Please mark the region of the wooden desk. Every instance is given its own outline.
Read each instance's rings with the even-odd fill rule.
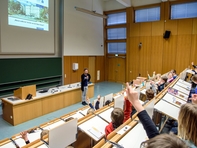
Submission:
[[[49,89],[47,93],[36,93],[36,97],[32,97],[34,98],[30,100],[18,100],[12,101],[7,98],[3,98],[2,101],[3,119],[13,125],[17,125],[19,124],[30,120],[41,116],[49,113],[63,108],[77,103],[82,101],[81,100],[81,90],[80,86],[75,85],[77,86],[72,85],[72,88],[68,88],[68,84],[67,86],[62,86],[58,88],[60,89],[54,88]],[[88,95],[91,99],[94,95],[94,84],[90,84],[89,87],[88,91]],[[58,91],[52,94],[52,89]]]

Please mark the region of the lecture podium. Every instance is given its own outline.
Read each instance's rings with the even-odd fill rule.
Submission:
[[[81,87],[77,85],[77,82],[75,87],[72,83],[73,88],[67,87],[71,85],[69,85],[61,86],[58,92],[56,92],[52,93],[52,89],[51,89],[46,93],[40,94],[42,93],[36,92],[36,96],[29,100],[25,100],[21,99],[14,101],[7,99],[11,97],[1,99],[2,103],[3,119],[9,123],[14,126],[33,119],[44,115],[58,110],[77,103],[81,102],[81,97],[82,93],[81,91]],[[88,87],[88,95],[90,98],[94,97],[94,85],[92,82]]]

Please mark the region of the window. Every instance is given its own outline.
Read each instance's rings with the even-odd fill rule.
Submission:
[[[107,38],[108,40],[117,39],[126,39],[126,28],[110,28],[112,29],[107,29]]]
[[[121,13],[108,14],[107,22],[107,26],[121,24],[126,24],[126,12],[119,12]]]
[[[177,4],[171,5],[171,19],[175,19],[186,18],[192,18],[197,17],[197,2],[190,2],[192,3]]]
[[[153,7],[155,8],[140,9],[135,11],[135,22],[144,22],[155,21],[159,21],[160,19],[160,7]]]
[[[126,12],[115,12],[117,13],[109,14],[108,15],[107,22],[107,26],[105,32],[106,30],[107,36],[107,41],[106,39],[107,45],[107,53],[110,54],[126,54],[126,39],[127,35],[126,26]]]
[[[126,54],[126,42],[120,42],[116,43],[108,43],[108,53],[111,54]]]

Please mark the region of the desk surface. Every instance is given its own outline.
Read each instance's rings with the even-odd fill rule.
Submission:
[[[111,121],[111,112],[112,112],[114,108],[112,107],[99,114],[99,116],[100,116],[110,123]]]
[[[176,120],[178,120],[178,117],[180,108],[173,105],[163,100],[160,100],[154,107],[154,108],[170,117],[171,117]]]
[[[11,141],[1,146],[0,147],[1,148],[16,148],[15,144]]]
[[[178,81],[176,84],[177,85],[182,87],[187,90],[191,90],[191,85],[189,86],[184,83],[182,83]]]
[[[146,140],[148,139],[146,138],[148,138],[146,133],[141,123],[138,123],[135,127],[130,130],[118,143],[119,144],[123,146],[125,148],[140,148],[141,143]]]
[[[167,102],[180,108],[180,106],[186,103],[186,101],[184,101],[175,96],[172,95],[168,93],[166,93],[166,95],[161,99],[166,101],[167,101]]]
[[[75,84],[71,84],[70,88],[69,85],[67,85],[61,86],[57,88],[58,87],[51,88],[47,91],[49,92],[43,93],[39,93],[39,91],[36,92],[36,96],[34,97],[32,98],[34,99],[28,100],[20,100],[22,99],[15,100],[13,101],[8,99],[8,98],[12,98],[15,96],[11,96],[7,98],[2,98],[2,100],[3,100],[10,103],[10,104],[17,105],[15,104],[26,103],[28,101],[33,101],[37,99],[39,99],[45,97],[51,96],[62,93],[69,91],[76,90],[74,89],[78,89],[82,88],[79,86],[78,87],[79,83],[73,83]],[[90,86],[95,85],[92,83],[90,84],[88,85]],[[56,92],[52,93],[52,91],[53,90]]]
[[[56,122],[44,127],[43,129],[45,130],[49,130],[61,125],[67,122],[64,122],[66,121],[60,120]]]
[[[176,84],[172,87],[174,88],[181,92],[187,94],[185,95],[189,95],[190,91]]]
[[[191,83],[185,81],[181,79],[179,79],[178,82],[179,82],[190,87],[191,87]]]
[[[98,116],[94,116],[94,117],[79,125],[78,127],[93,139],[96,141],[100,140],[105,134],[105,127],[109,124],[103,120],[99,117]]]

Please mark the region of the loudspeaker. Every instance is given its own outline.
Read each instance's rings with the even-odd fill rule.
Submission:
[[[168,31],[166,30],[163,37],[164,38],[166,39],[170,37],[170,35],[171,31]]]

